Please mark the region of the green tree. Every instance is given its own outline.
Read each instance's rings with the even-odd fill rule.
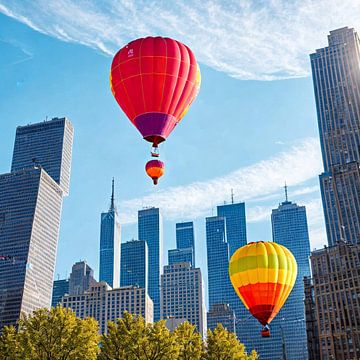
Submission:
[[[19,337],[17,333],[15,328],[12,326],[4,328],[1,336],[0,337],[0,360],[16,360],[21,359],[21,350],[19,341]]]
[[[26,360],[74,360],[81,359],[94,360],[97,358],[99,337],[97,322],[91,318],[83,319],[78,319],[72,311],[59,306],[50,310],[46,309],[42,309],[35,311],[31,316],[22,316],[19,322],[18,341],[21,354],[21,359]]]
[[[147,324],[142,316],[133,316],[125,312],[123,319],[117,319],[116,323],[108,322],[108,335],[103,335],[102,342],[100,359],[115,360],[176,360],[179,352],[179,346],[176,342],[175,335],[170,333],[166,327],[164,321],[160,321],[153,324]]]
[[[245,346],[239,342],[235,334],[226,330],[221,324],[218,324],[216,328],[213,331],[209,330],[207,337],[206,351],[204,355],[204,359],[209,360],[256,360],[258,357],[254,350],[249,357],[245,350]]]
[[[178,358],[180,360],[200,360],[202,355],[203,349],[203,344],[201,336],[196,330],[195,326],[186,321],[178,326],[174,333],[176,341],[180,348]]]

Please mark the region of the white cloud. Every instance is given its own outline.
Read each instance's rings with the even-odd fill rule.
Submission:
[[[307,138],[299,142],[285,152],[282,152],[271,158],[246,167],[241,168],[225,176],[202,182],[197,182],[184,186],[175,187],[163,190],[158,190],[150,195],[125,201],[120,204],[122,211],[122,223],[129,223],[136,222],[137,209],[148,206],[155,206],[161,209],[166,219],[170,220],[183,219],[194,219],[209,215],[209,210],[217,204],[221,204],[233,188],[238,200],[247,201],[264,196],[270,195],[277,191],[286,179],[289,186],[295,186],[315,177],[321,172],[321,160],[319,142],[313,138]],[[264,208],[251,206],[249,213],[249,221],[261,221],[264,217]],[[311,187],[305,187],[303,193],[310,193]]]
[[[45,0],[32,1],[28,0],[9,1],[0,0],[0,11],[26,24],[36,30],[62,40],[80,43],[99,50],[106,54],[112,54],[131,39],[148,35],[160,35],[173,37],[188,44],[194,51],[199,61],[215,69],[240,79],[270,80],[306,76],[309,72],[309,63],[308,54],[318,48],[326,45],[326,35],[330,30],[344,26],[356,27],[360,30],[360,2],[351,0],[299,0],[290,2],[286,0],[254,1],[249,0],[233,1],[196,0],[188,1],[149,1],[109,0],[100,2],[85,0],[74,1],[66,0],[49,1]]]

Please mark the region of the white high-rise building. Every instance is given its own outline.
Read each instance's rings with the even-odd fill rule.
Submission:
[[[205,338],[207,329],[206,320],[206,316],[204,284],[202,277],[200,268],[192,268],[190,262],[183,262],[170,265],[164,266],[164,272],[161,278],[161,318],[164,319],[172,318],[177,319],[185,319],[191,324],[196,325],[197,329],[203,338]]]

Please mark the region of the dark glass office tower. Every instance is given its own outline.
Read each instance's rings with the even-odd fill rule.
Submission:
[[[154,321],[158,321],[160,318],[160,288],[161,274],[163,267],[162,260],[163,244],[163,240],[162,217],[158,208],[149,208],[138,211],[138,238],[147,242],[149,259],[149,278],[148,280],[149,294],[154,304]]]
[[[68,193],[72,147],[73,129],[69,120],[56,118],[50,121],[18,128],[16,135],[12,172],[0,176],[0,254],[3,258],[0,262],[0,330],[6,325],[15,325],[21,313],[29,314],[36,309],[44,307],[50,307],[51,303],[55,262],[63,196]]]
[[[53,283],[53,289],[51,306],[54,307],[60,304],[62,298],[65,294],[69,294],[69,280],[67,279],[58,279],[60,280],[55,280]]]
[[[329,32],[328,41],[328,47],[322,48],[310,55],[319,129],[321,147],[324,166],[324,171],[320,176],[320,182],[327,234],[329,245],[333,245],[341,239],[354,243],[360,243],[360,42],[359,37],[354,30],[346,27]]]
[[[119,287],[120,281],[120,268],[121,246],[121,228],[119,223],[117,210],[115,206],[114,193],[114,178],[112,184],[112,189],[111,202],[109,211],[101,214],[100,248],[100,262],[99,281],[105,281],[113,288]]]
[[[140,240],[131,240],[121,245],[121,260],[120,283],[121,287],[128,286],[138,286],[145,289],[148,294],[148,278],[149,274],[148,267],[148,247],[146,241]]]

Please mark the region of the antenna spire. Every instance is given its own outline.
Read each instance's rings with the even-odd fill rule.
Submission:
[[[232,188],[231,191],[231,203],[234,204],[234,192]]]
[[[286,181],[285,182],[284,188],[285,192],[285,201],[288,202],[288,187]]]
[[[114,177],[112,180],[112,190],[111,201],[110,210],[113,211],[115,210],[114,192]]]

